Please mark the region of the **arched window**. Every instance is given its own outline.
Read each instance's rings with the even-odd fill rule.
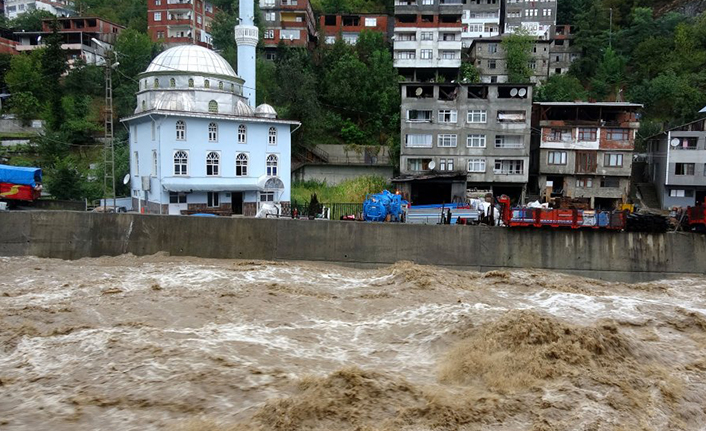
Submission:
[[[208,129],[208,138],[210,142],[217,142],[218,138],[218,126],[217,124],[213,122],[209,124]]]
[[[245,153],[239,153],[236,157],[236,176],[248,176],[248,155]]]
[[[194,82],[193,78],[189,78],[188,83],[188,87],[193,88],[194,86]]]
[[[204,88],[210,88],[210,82],[207,78],[205,81],[204,79]]]
[[[188,153],[182,150],[178,150],[174,152],[174,175],[183,176],[188,175]]]
[[[276,145],[277,143],[277,131],[275,127],[271,127],[269,128],[268,141],[269,145]]]
[[[246,126],[241,124],[238,128],[238,132],[237,141],[240,144],[244,144],[246,143],[247,135]]]
[[[223,90],[224,88],[224,83],[221,81],[219,81],[219,90]]]
[[[219,166],[220,156],[218,152],[212,151],[207,154],[206,161],[206,176],[219,176]]]
[[[174,88],[176,87],[176,83],[175,78],[170,78],[170,88]]]
[[[209,103],[208,108],[209,112],[212,113],[217,113],[218,111],[218,105],[217,101],[213,100],[212,99]]]
[[[143,111],[147,110],[147,105],[145,100],[143,100],[142,103],[142,109]]]
[[[181,120],[180,120],[176,122],[176,139],[179,140],[185,140],[186,128],[185,122]]]
[[[160,79],[156,78],[155,77],[153,85],[155,89],[156,88],[159,88],[159,80]]]
[[[231,83],[231,92],[235,92],[235,84]]]
[[[271,154],[267,156],[266,163],[266,167],[267,175],[270,176],[277,176],[278,166],[278,158],[275,154]]]

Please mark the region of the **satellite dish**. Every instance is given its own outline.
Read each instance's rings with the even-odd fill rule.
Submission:
[[[673,138],[672,140],[671,138],[670,145],[673,147],[678,147],[680,144],[681,143],[679,139],[677,138]]]
[[[511,89],[510,93],[511,97],[516,97],[518,94],[518,89],[516,88],[512,88],[514,89]]]
[[[419,88],[417,88],[415,92],[416,96],[421,96],[423,94],[423,90],[420,86]]]
[[[430,170],[431,170],[435,169],[436,165],[434,161],[430,161],[432,162],[429,162],[428,166]]]
[[[130,182],[130,175],[129,173],[125,175],[123,179],[123,184],[126,185]]]
[[[525,88],[521,88],[519,91],[519,96],[521,97],[525,97],[527,94],[527,90]]]

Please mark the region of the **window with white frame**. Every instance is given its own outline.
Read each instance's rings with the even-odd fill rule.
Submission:
[[[485,158],[472,158],[468,160],[468,172],[472,172],[476,173],[485,172],[486,170],[486,162]]]
[[[623,165],[623,154],[618,154],[608,153],[604,155],[604,166],[607,167],[622,167]]]
[[[437,142],[437,146],[440,147],[456,147],[457,145],[457,135],[455,134],[439,134],[438,137]]]
[[[277,145],[277,131],[275,127],[271,127],[269,128],[268,137],[268,144],[271,145]]]
[[[176,140],[185,140],[186,138],[186,126],[184,121],[180,120],[176,122]]]
[[[281,29],[283,30],[280,30],[280,39],[295,40],[301,39],[300,38],[300,30],[285,29]]]
[[[394,56],[395,54],[395,59],[403,59],[401,60],[410,59],[416,59],[416,52],[407,50],[405,51],[395,51]]]
[[[685,197],[686,193],[685,194],[685,190],[681,189],[671,189],[670,192],[670,197]]]
[[[169,195],[169,203],[172,204],[186,204],[187,202],[187,197],[186,193],[170,192]]]
[[[236,157],[236,163],[235,161],[236,171],[236,176],[248,176],[248,155],[245,153],[238,153]]]
[[[278,168],[278,158],[275,154],[271,154],[267,156],[266,163],[266,172],[268,176],[277,176]]]
[[[373,27],[377,26],[377,18],[373,17],[366,17],[365,20],[365,26],[368,27]]]
[[[220,205],[220,197],[218,192],[208,192],[207,195],[207,206],[210,207],[219,207]]]
[[[408,171],[424,171],[429,170],[429,165],[433,159],[425,158],[412,158],[407,160],[407,165]]]
[[[409,148],[432,148],[432,140],[433,138],[431,134],[406,134],[405,137],[405,146]]]
[[[266,12],[266,21],[276,21],[276,13],[274,12]]]
[[[472,134],[467,136],[467,147],[472,148],[485,148],[486,146],[486,135],[482,134]]]
[[[576,181],[576,187],[579,188],[592,188],[592,178],[590,177],[578,177]]]
[[[183,150],[178,150],[174,152],[173,160],[174,164],[174,176],[184,176],[188,175],[188,153]]]
[[[158,159],[157,152],[158,151],[154,150],[152,152],[152,176],[157,176],[158,168]]]
[[[240,144],[245,144],[247,141],[247,131],[246,126],[241,124],[238,128],[237,141]]]
[[[444,123],[456,123],[457,121],[457,111],[455,110],[439,110],[438,113],[438,121]]]
[[[218,140],[218,125],[214,122],[208,124],[208,138],[209,142],[217,142]]]
[[[524,160],[495,160],[494,174],[499,175],[514,175],[523,174]]]
[[[486,123],[487,121],[487,111],[485,110],[469,110],[467,116],[467,122],[470,123]]]
[[[259,201],[262,202],[274,202],[274,191],[262,191],[264,192],[259,192]]]
[[[412,122],[432,122],[432,110],[419,110],[413,109],[411,110],[407,110],[407,121]]]
[[[425,41],[433,41],[434,39],[434,32],[421,32],[420,36],[420,40]]]
[[[695,169],[695,163],[675,163],[675,175],[680,176],[690,176],[694,175]]]
[[[134,153],[134,158],[135,170],[134,174],[135,176],[139,176],[139,154],[136,150]]]
[[[553,165],[567,165],[567,151],[548,151],[548,164]]]
[[[425,59],[429,60],[433,58],[433,50],[431,49],[421,49],[420,52],[420,59]]]
[[[214,151],[212,151],[207,154],[206,161],[206,176],[219,176],[220,154]]]
[[[275,35],[275,33],[273,29],[269,29],[271,30],[265,30],[264,33],[264,39],[274,39]]]
[[[454,167],[454,159],[450,158],[447,159],[443,158],[439,160],[439,170],[442,171],[453,171]]]
[[[162,19],[162,13],[160,12],[155,12],[154,15],[154,21],[161,21]]]
[[[498,135],[495,139],[495,148],[524,148],[524,141],[523,136],[519,135]]]

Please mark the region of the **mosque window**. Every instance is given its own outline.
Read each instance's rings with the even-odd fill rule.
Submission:
[[[278,164],[278,158],[275,154],[271,154],[267,156],[266,163],[266,171],[268,176],[277,176]]]
[[[208,129],[208,136],[209,142],[217,142],[218,138],[218,126],[217,124],[213,122],[209,124]]]
[[[184,121],[180,120],[176,122],[176,139],[179,140],[185,140],[186,126]]]
[[[235,92],[235,84],[231,83],[231,92]]]
[[[245,144],[247,139],[247,131],[246,126],[241,124],[238,128],[238,135],[237,139],[239,144]]]
[[[248,155],[245,153],[239,153],[236,157],[236,176],[248,176]]]
[[[145,100],[143,100],[141,106],[142,104],[142,109],[143,111],[147,110],[147,105]]]
[[[188,81],[188,86],[191,88],[195,87],[194,86],[194,82],[193,78],[190,78]]]
[[[206,176],[219,176],[219,168],[220,156],[218,152],[212,151],[207,154],[206,161]]]
[[[223,90],[224,88],[224,83],[221,81],[219,81],[219,90]]]
[[[175,78],[170,78],[170,88],[174,88],[176,87],[176,83]]]
[[[207,78],[204,82],[204,88],[210,88],[210,82]]]
[[[276,145],[277,143],[277,131],[275,127],[270,127],[269,129],[268,140],[268,144],[271,145]]]
[[[211,100],[209,103],[208,108],[209,112],[213,113],[217,113],[218,111],[218,104],[215,100]]]
[[[153,85],[155,89],[156,88],[159,88],[159,80],[160,79],[156,78],[155,77]]]
[[[174,175],[180,176],[184,176],[188,175],[188,153],[183,150],[178,150],[174,152]]]

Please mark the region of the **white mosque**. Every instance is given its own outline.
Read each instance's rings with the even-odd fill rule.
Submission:
[[[122,120],[129,128],[131,190],[134,208],[149,213],[178,215],[207,212],[217,214],[254,216],[263,203],[279,203],[286,208],[290,202],[291,172],[291,130],[298,122],[279,120],[273,107],[265,104],[255,107],[255,48],[258,36],[257,27],[252,26],[253,2],[245,0],[240,5],[241,24],[235,28],[238,48],[239,77],[225,59],[211,50],[195,45],[176,46],[158,55],[139,77],[140,86],[135,114]]]

